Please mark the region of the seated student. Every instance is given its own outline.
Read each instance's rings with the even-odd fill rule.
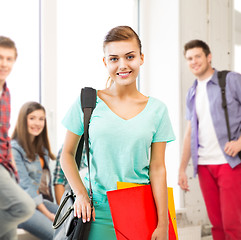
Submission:
[[[68,187],[68,182],[61,168],[59,159],[60,159],[61,154],[62,150],[62,146],[58,153],[56,160],[56,165],[54,171],[53,185],[54,185],[55,196],[57,204],[59,205],[63,194],[66,188],[67,185]]]
[[[32,199],[18,184],[18,175],[14,160],[11,154],[11,149],[10,138],[8,134],[10,126],[10,117],[11,111],[10,102],[10,93],[7,84],[7,78],[11,72],[18,55],[16,45],[9,37],[0,36],[0,177],[1,175],[0,184],[0,239],[3,240],[9,240],[7,239],[16,240],[17,238],[17,225],[31,217],[34,212],[35,204]]]
[[[53,182],[55,194],[56,201],[59,206],[62,197],[65,190],[69,190],[70,188],[70,187],[62,169],[60,163],[60,159],[62,151],[62,146],[59,151],[56,160],[56,164],[53,175]],[[85,147],[83,147],[82,159],[81,160],[80,167],[80,171],[81,171],[86,168],[86,166],[84,162],[85,160]]]
[[[53,232],[52,224],[58,207],[57,204],[53,203],[53,198],[51,190],[51,177],[49,167],[49,158],[55,159],[55,157],[51,150],[48,137],[47,128],[45,109],[42,105],[36,102],[26,102],[20,110],[18,118],[12,137],[12,153],[16,162],[20,180],[20,185],[33,199],[35,201],[36,207],[34,215],[27,221],[21,223],[18,227],[27,231],[39,238],[45,240],[50,239],[52,240],[54,231]]]

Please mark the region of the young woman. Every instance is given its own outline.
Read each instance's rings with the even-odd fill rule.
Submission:
[[[20,181],[20,186],[34,199],[36,206],[35,214],[27,221],[21,224],[17,227],[22,228],[41,239],[53,239],[53,233],[52,224],[58,206],[52,202],[53,199],[51,189],[51,177],[49,169],[49,158],[55,159],[54,155],[51,151],[48,136],[45,110],[43,106],[36,102],[26,102],[20,110],[17,122],[12,137],[12,153],[15,160],[19,175]]]
[[[152,240],[166,240],[168,236],[168,219],[166,173],[165,164],[165,151],[166,143],[175,139],[168,115],[166,106],[157,99],[145,96],[137,90],[136,81],[140,68],[144,61],[144,56],[141,50],[141,43],[137,34],[129,26],[120,26],[110,30],[105,38],[103,46],[104,54],[103,62],[108,71],[111,82],[109,88],[97,91],[97,102],[90,121],[89,133],[90,151],[92,156],[91,167],[91,179],[94,201],[93,221],[89,239],[116,239],[106,193],[107,191],[116,189],[116,182],[120,181],[144,184],[151,184],[157,209],[158,219],[158,225],[152,235]],[[79,98],[70,109],[63,121],[67,129],[61,160],[61,165],[70,184],[76,195],[76,200],[74,206],[75,215],[82,218],[84,222],[91,219],[91,211],[88,191],[82,182],[75,164],[74,156],[79,139],[83,132],[83,116]],[[88,173],[85,178],[86,184],[88,187]]]

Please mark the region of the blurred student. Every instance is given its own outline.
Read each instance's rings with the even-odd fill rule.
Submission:
[[[64,174],[62,168],[61,170],[60,162],[60,158],[62,150],[62,146],[58,153],[56,160],[56,165],[54,171],[53,186],[54,184],[55,198],[58,205],[59,205],[64,192],[66,190],[66,186],[68,186],[68,182]]]
[[[20,110],[18,118],[12,137],[12,151],[19,173],[20,181],[20,185],[33,199],[36,205],[36,209],[34,215],[30,219],[19,225],[19,227],[29,232],[40,239],[48,240],[52,240],[53,236],[52,222],[53,222],[58,205],[54,203],[51,189],[51,176],[49,168],[49,159],[55,159],[55,157],[51,150],[48,137],[47,128],[46,115],[44,107],[40,104],[36,102],[26,102]]]
[[[70,187],[62,169],[60,163],[60,159],[62,151],[63,146],[62,146],[59,151],[56,160],[56,164],[53,175],[53,182],[55,194],[55,198],[58,205],[60,204],[61,200],[62,197],[65,191],[66,190],[70,190]],[[85,147],[83,147],[83,151],[81,160],[80,165],[80,173],[81,175],[84,171],[82,170],[86,168],[85,161]]]
[[[17,239],[16,228],[17,230],[17,225],[31,217],[34,212],[35,205],[34,202],[26,192],[17,184],[18,180],[18,175],[14,160],[11,155],[11,150],[10,139],[8,135],[8,131],[10,126],[10,95],[8,87],[7,89],[6,79],[10,73],[17,57],[17,50],[13,41],[6,37],[0,35],[0,177],[0,223],[0,240],[9,239],[13,240]]]
[[[188,92],[186,102],[188,123],[184,140],[182,157],[179,172],[179,185],[184,191],[189,191],[188,181],[186,170],[189,160],[192,157],[194,169],[194,175],[198,174],[199,181],[210,221],[212,225],[212,234],[214,240],[241,240],[241,161],[237,153],[241,150],[241,75],[234,72],[229,72],[226,79],[226,89],[227,107],[229,114],[229,118],[231,137],[232,141],[229,141],[222,102],[221,90],[218,81],[218,71],[212,67],[212,55],[209,46],[204,42],[198,39],[189,41],[184,47],[184,54],[191,72],[196,78],[193,85]]]

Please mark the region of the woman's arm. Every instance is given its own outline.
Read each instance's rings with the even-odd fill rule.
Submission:
[[[56,160],[56,163],[55,168],[53,174],[53,181],[55,196],[56,201],[58,205],[60,204],[62,196],[63,196],[65,189],[65,187],[68,183],[66,178],[64,174],[62,169],[61,168],[60,162],[60,158],[62,151],[62,146],[58,153]]]
[[[55,184],[54,187],[56,201],[58,205],[60,205],[61,199],[65,191],[65,186],[61,184]]]
[[[15,161],[19,176],[20,181],[20,185],[34,200],[36,204],[37,205],[42,202],[42,197],[38,192],[39,182],[35,179],[31,177],[27,168],[24,163],[25,159],[24,161],[23,155],[17,148],[13,147],[12,148],[12,156]]]
[[[42,203],[38,205],[37,208],[40,212],[41,212],[48,218],[53,222],[55,217],[55,214],[51,213],[46,207],[43,203]]]
[[[91,211],[90,200],[86,189],[83,183],[79,174],[77,166],[75,160],[75,155],[79,140],[80,140],[80,136],[77,135],[68,130],[67,131],[63,148],[60,160],[61,166],[68,181],[71,187],[76,195],[76,199],[74,205],[74,215],[78,217],[78,218],[82,217],[83,222],[90,221],[91,215]],[[94,221],[95,219],[95,213],[93,208],[93,213],[92,215]]]
[[[157,227],[153,233],[151,240],[167,240],[168,238],[168,211],[167,186],[166,179],[165,156],[165,152],[166,142],[155,142],[157,143],[152,143],[151,150],[151,157],[149,173],[152,190],[157,210],[158,222],[158,223]]]

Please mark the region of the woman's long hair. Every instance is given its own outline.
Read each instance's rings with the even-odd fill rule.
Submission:
[[[40,104],[36,102],[27,102],[21,107],[16,125],[12,135],[12,139],[14,139],[18,141],[18,142],[22,147],[26,153],[26,155],[29,159],[34,160],[36,159],[36,154],[43,158],[45,154],[45,150],[47,150],[48,154],[51,159],[55,159],[55,155],[52,153],[48,137],[47,126],[47,122],[45,117],[45,122],[44,127],[42,131],[39,135],[35,137],[33,142],[31,142],[31,140],[30,135],[28,131],[27,120],[27,116],[31,113],[36,110],[43,110],[45,114],[46,113],[45,108]]]

